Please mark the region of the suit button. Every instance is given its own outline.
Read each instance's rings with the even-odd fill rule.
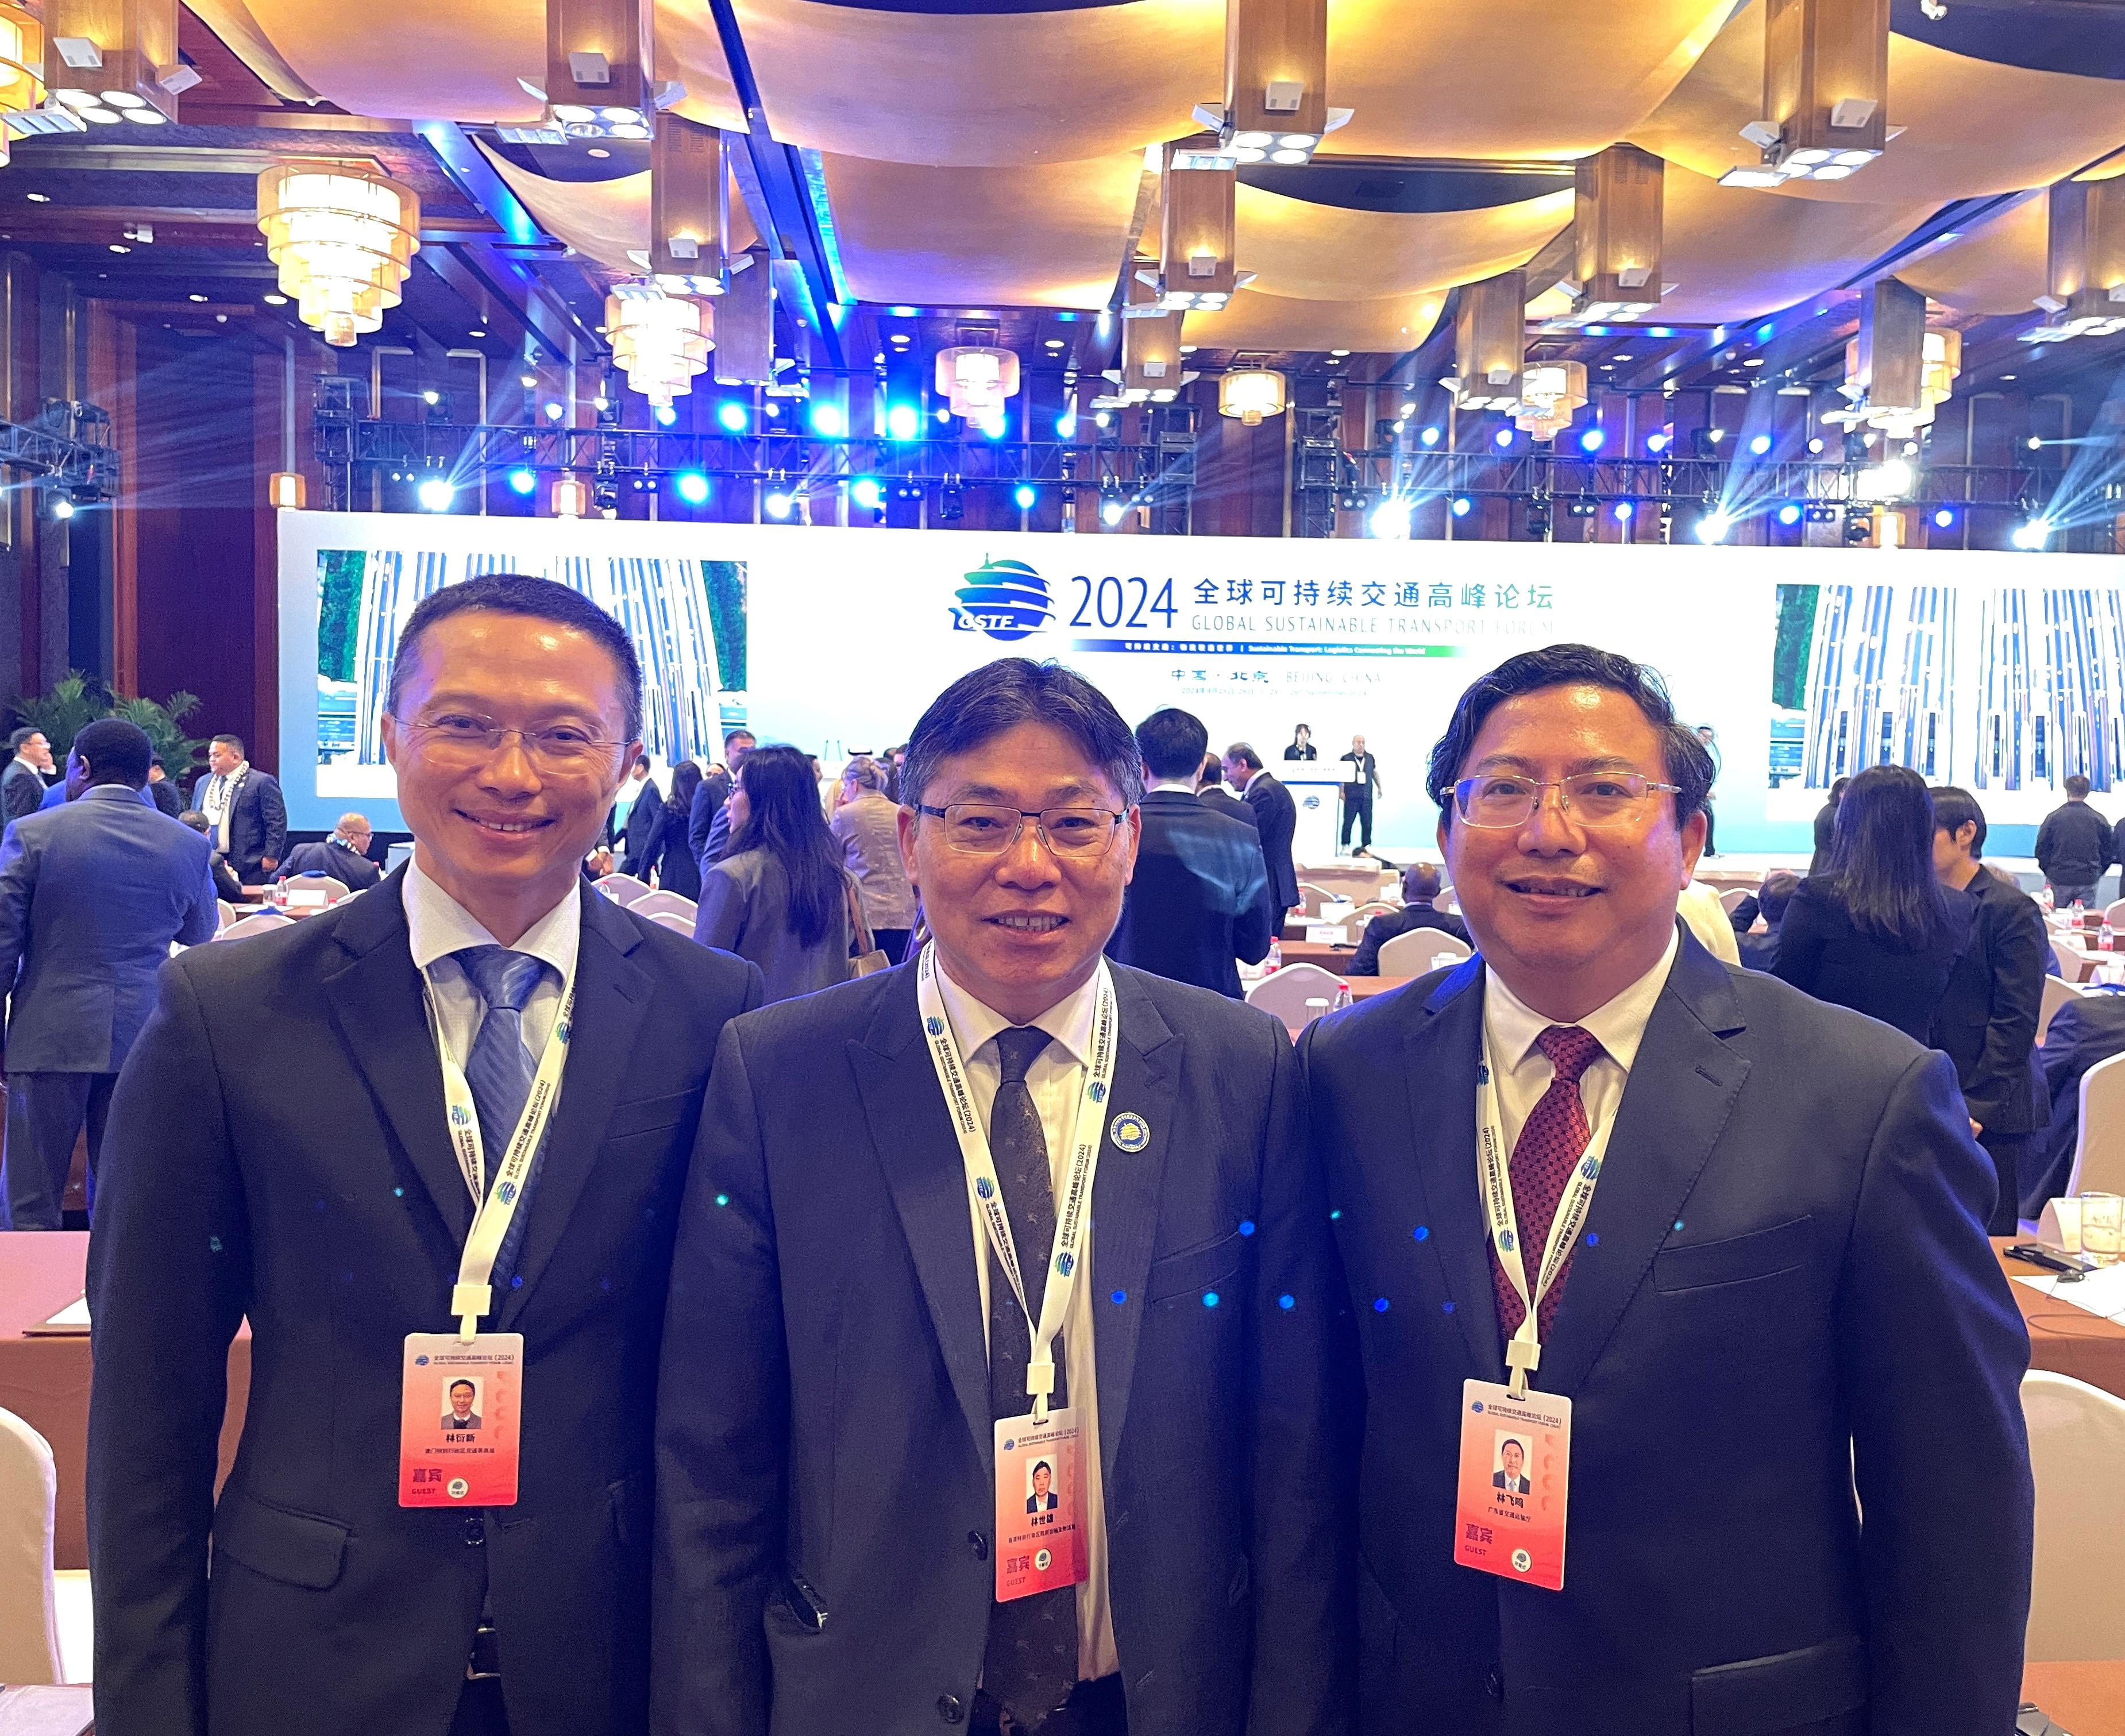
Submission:
[[[467,1515],[464,1521],[464,1541],[467,1547],[483,1547],[485,1541],[483,1519],[478,1515]]]
[[[947,1694],[940,1696],[936,1703],[939,1715],[946,1724],[959,1724],[964,1715],[962,1703],[957,1696]]]
[[[1493,1699],[1501,1701],[1504,1696],[1505,1684],[1500,1671],[1495,1667],[1486,1672],[1483,1686],[1487,1693]]]
[[[978,1531],[968,1532],[968,1541],[971,1554],[976,1561],[985,1561],[988,1557],[988,1543],[985,1536]]]

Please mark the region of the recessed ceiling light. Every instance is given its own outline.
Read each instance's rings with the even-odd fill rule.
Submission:
[[[2015,380],[2018,376],[2011,373],[2002,374],[2000,377],[2002,381],[2010,382]]]
[[[109,244],[109,251],[115,254],[128,254],[131,250],[129,246],[120,243]]]
[[[187,297],[190,301],[197,303],[205,303],[209,299],[205,294],[193,293]]]
[[[1633,359],[1632,353],[1628,352],[1616,352],[1613,359],[1617,361],[1624,361]]]
[[[1762,357],[1753,357],[1746,360],[1743,364],[1745,368],[1760,368],[1765,365]]]
[[[31,202],[42,204],[50,202],[50,195],[38,191],[31,191],[26,194],[26,198]]]
[[[279,294],[267,294],[262,299],[266,304],[272,306],[285,306],[289,299]]]
[[[1052,350],[1065,348],[1065,341],[1059,338],[1051,338],[1045,341],[1045,347]]]
[[[1346,357],[1352,352],[1346,348],[1331,350],[1330,353],[1331,356],[1338,359]]]
[[[609,158],[610,153],[605,148],[593,147],[588,149],[587,155],[593,158],[601,159]]]
[[[474,339],[484,338],[488,335],[484,328],[473,328],[469,331],[468,336]]]

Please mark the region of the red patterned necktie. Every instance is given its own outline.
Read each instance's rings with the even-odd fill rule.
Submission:
[[[1577,1085],[1588,1067],[1605,1052],[1599,1040],[1581,1027],[1552,1025],[1535,1042],[1554,1067],[1554,1079],[1525,1121],[1513,1150],[1509,1172],[1525,1280],[1531,1292],[1538,1280],[1541,1260],[1559,1202],[1575,1167],[1585,1152],[1591,1136]],[[1525,1308],[1505,1274],[1493,1240],[1491,1259],[1499,1321],[1504,1338],[1510,1339],[1524,1318]],[[1538,1314],[1541,1337],[1549,1338],[1569,1268],[1569,1257],[1542,1301]]]

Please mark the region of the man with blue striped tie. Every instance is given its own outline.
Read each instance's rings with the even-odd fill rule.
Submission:
[[[638,918],[583,887],[580,869],[641,746],[642,677],[625,633],[585,598],[548,581],[493,575],[431,594],[402,629],[383,732],[414,855],[384,884],[275,935],[191,949],[174,963],[115,1094],[89,1280],[97,1322],[87,1496],[97,1606],[98,1722],[117,1733],[279,1736],[290,1680],[306,1684],[301,1724],[313,1736],[620,1736],[647,1723],[651,1418],[676,1216],[720,1027],[762,995],[756,969]],[[230,1338],[248,1317],[253,1367],[238,1465],[215,1503],[212,1484]]]

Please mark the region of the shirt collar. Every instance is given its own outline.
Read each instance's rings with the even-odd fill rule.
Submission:
[[[1161,792],[1172,793],[1192,797],[1197,793],[1193,779],[1185,778],[1152,781],[1146,785],[1145,794]]]
[[[1679,930],[1675,931],[1657,964],[1606,1004],[1575,1023],[1595,1037],[1610,1060],[1628,1074],[1651,1016],[1678,953]],[[1487,966],[1484,1019],[1494,1062],[1509,1072],[1515,1072],[1533,1051],[1538,1036],[1559,1022],[1534,1010],[1514,994],[1493,967]]]
[[[76,800],[85,800],[95,797],[107,800],[124,799],[136,802],[143,800],[143,792],[127,785],[106,783],[87,786]]]
[[[422,871],[416,859],[408,861],[402,889],[412,962],[422,972],[446,956],[472,946],[499,944],[493,935],[460,904]],[[529,953],[549,964],[566,983],[574,972],[580,943],[582,885],[578,876],[563,898],[516,941],[511,950]]]
[[[1078,988],[1030,1022],[1067,1050],[1077,1066],[1088,1064],[1101,972],[1097,970]],[[980,1048],[1014,1023],[956,985],[940,959],[935,975],[940,997],[963,1057],[970,1061]]]

